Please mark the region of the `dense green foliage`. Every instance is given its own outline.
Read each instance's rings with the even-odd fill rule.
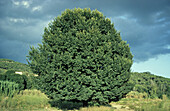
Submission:
[[[0,81],[0,94],[2,94],[6,96],[13,97],[15,93],[17,93],[19,90],[19,85],[18,84],[14,82],[4,81]]]
[[[23,75],[15,74],[15,71],[13,70],[9,70],[4,74],[0,74],[0,80],[3,81],[8,81],[17,83],[19,86],[19,90],[30,89],[31,88],[31,84],[28,79],[26,75]]]
[[[30,72],[31,72],[31,70],[29,66],[25,64],[13,61],[14,60],[6,59],[0,59],[0,73],[3,73],[1,72],[3,69],[8,70],[12,70],[10,69],[17,71],[22,71],[25,72],[23,71]]]
[[[148,72],[140,73],[135,72],[131,74],[131,79],[129,80],[133,81],[133,82],[135,85],[133,89],[134,90],[142,93],[145,92],[147,93],[150,98],[162,98],[162,95],[167,95],[169,99],[170,97],[170,78],[166,78],[159,76],[154,75]]]
[[[118,100],[130,91],[132,87],[128,82],[130,75],[130,68],[132,64],[132,55],[129,47],[127,43],[120,38],[120,33],[115,30],[114,26],[109,19],[104,17],[103,14],[96,10],[92,11],[89,9],[77,9],[71,10],[67,9],[62,15],[57,17],[50,23],[48,28],[45,28],[42,43],[37,48],[31,47],[28,58],[29,64],[33,71],[39,75],[37,78],[39,84],[39,88],[44,92],[50,97],[55,99],[67,101],[82,102],[86,105],[96,104],[107,104],[113,100]]]

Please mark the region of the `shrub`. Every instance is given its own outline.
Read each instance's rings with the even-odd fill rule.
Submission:
[[[16,71],[12,69],[8,69],[10,70],[7,70],[6,75],[14,74],[15,72]]]
[[[140,99],[144,98],[148,98],[148,94],[144,92],[145,93],[140,93],[136,91],[132,91],[130,92],[125,96],[128,98],[136,98]]]
[[[21,109],[26,110],[24,109],[29,110],[30,110],[42,108],[44,109],[45,108],[50,107],[50,104],[48,102],[49,100],[47,96],[43,93],[40,92],[42,91],[36,90],[26,90],[22,91],[19,91],[21,92],[17,95],[16,95],[12,98],[5,100],[7,101],[1,102],[1,107],[3,108],[10,109],[14,109],[16,110]]]
[[[14,82],[4,81],[0,81],[0,93],[6,96],[13,97],[15,93],[17,93],[19,90],[19,85]]]
[[[5,69],[1,69],[0,67],[0,75],[5,73],[7,71]]]

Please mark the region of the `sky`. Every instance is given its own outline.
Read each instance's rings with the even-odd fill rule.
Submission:
[[[130,69],[134,72],[150,72],[157,75],[170,78],[170,12],[170,0],[0,0],[0,58],[6,58],[14,60],[22,63],[26,63],[26,56],[30,50],[30,46],[37,46],[37,44],[42,42],[42,37],[44,29],[54,18],[58,16],[67,9],[80,8],[89,8],[92,10],[96,9],[103,13],[107,18],[111,19],[112,23],[113,23],[116,30],[120,31],[122,39],[126,41],[129,45],[132,53],[134,55],[132,68]]]

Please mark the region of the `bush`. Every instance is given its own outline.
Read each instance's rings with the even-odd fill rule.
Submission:
[[[1,105],[0,105],[2,108],[11,109],[23,109],[30,110],[42,108],[44,109],[45,108],[50,107],[50,104],[48,103],[49,101],[48,97],[43,93],[40,92],[42,91],[36,90],[23,90],[25,91],[21,91],[20,94],[16,95],[12,98],[10,98],[3,101],[5,102],[1,102]]]
[[[148,98],[148,94],[144,92],[145,93],[140,93],[136,91],[133,91],[129,92],[126,96],[126,98],[136,98],[140,99],[144,98]]]
[[[19,85],[14,82],[4,81],[0,81],[0,92],[1,94],[6,96],[13,97],[15,93],[17,93],[19,90]]]
[[[15,74],[15,70],[11,69],[10,69],[8,70],[7,70],[6,74],[5,72],[6,75]]]
[[[7,71],[5,69],[1,69],[0,67],[0,75],[5,73]]]

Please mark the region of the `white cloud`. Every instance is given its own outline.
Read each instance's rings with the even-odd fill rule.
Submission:
[[[123,15],[121,16],[117,16],[116,18],[120,19],[124,19],[124,20],[128,19],[128,16],[127,15]]]
[[[134,18],[132,15],[128,14],[123,14],[125,15],[121,15],[119,16],[113,17],[113,20],[121,20],[126,21],[137,22],[137,18]]]
[[[32,9],[33,13],[35,11],[40,11],[42,7],[40,6],[35,6],[37,7],[33,7]]]
[[[31,4],[27,1],[22,1],[21,4],[26,8],[28,8],[30,5]]]
[[[14,5],[18,6],[22,6],[26,8],[29,8],[31,3],[30,1],[24,1],[18,2],[20,1],[13,1],[15,0],[12,1]]]
[[[15,23],[20,23],[18,22],[23,23],[27,22],[27,20],[20,18],[9,18],[9,21]]]

